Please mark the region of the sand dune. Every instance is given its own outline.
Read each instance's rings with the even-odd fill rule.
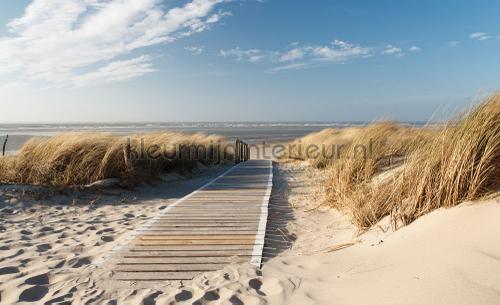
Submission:
[[[375,228],[358,237],[356,228],[344,215],[321,204],[321,171],[311,168],[304,163],[284,163],[275,168],[276,187],[272,196],[282,204],[286,200],[295,214],[279,232],[284,240],[292,240],[288,249],[281,249],[268,258],[261,271],[250,265],[230,265],[219,271],[200,275],[192,281],[154,283],[114,282],[110,280],[113,271],[102,265],[95,265],[100,257],[125,239],[127,235],[177,198],[194,189],[216,173],[206,173],[196,179],[175,181],[176,188],[146,187],[116,195],[99,195],[89,192],[51,197],[50,202],[35,200],[27,193],[20,197],[15,187],[2,186],[1,195],[4,203],[1,212],[0,242],[1,246],[0,273],[0,303],[53,304],[71,301],[75,304],[316,304],[500,304],[500,252],[499,235],[500,200],[494,199],[475,204],[465,203],[452,209],[435,211],[419,219],[410,225],[395,232],[389,230],[389,223],[384,220]]]

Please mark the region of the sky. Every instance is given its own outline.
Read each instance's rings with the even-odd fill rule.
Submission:
[[[500,88],[500,1],[441,1],[267,0],[16,0],[1,2],[0,10],[0,123],[61,122],[257,121],[372,121],[382,119],[405,121],[432,121],[454,114]]]

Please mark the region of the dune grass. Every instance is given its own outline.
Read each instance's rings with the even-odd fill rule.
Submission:
[[[419,217],[435,209],[443,207],[447,208],[452,207],[465,200],[476,200],[492,192],[497,191],[500,186],[500,95],[497,94],[487,99],[467,113],[449,123],[432,142],[422,146],[409,157],[403,171],[394,184],[395,187],[381,204],[388,206],[395,222],[407,224]],[[375,191],[375,196],[381,197],[378,193],[388,186],[383,186]]]
[[[205,165],[210,165],[216,161],[214,155],[218,145],[222,146],[227,142],[221,137],[213,135],[208,136],[203,134],[157,133],[127,136],[119,136],[103,133],[88,134],[77,133],[54,136],[49,138],[35,138],[28,141],[15,156],[5,157],[0,160],[0,182],[58,186],[77,185],[84,185],[108,178],[119,178],[122,184],[129,186],[145,181],[152,181],[159,178],[161,174],[174,171],[191,171],[201,163]],[[199,152],[198,157],[188,156],[195,151]]]
[[[363,128],[344,131],[328,130],[304,137],[300,142],[320,145],[324,143],[341,143],[345,147],[333,158],[309,159],[312,165],[324,169],[326,176],[326,197],[331,206],[347,212],[360,230],[365,230],[374,225],[384,217],[390,215],[394,227],[409,224],[417,218],[437,208],[454,206],[465,200],[474,200],[496,190],[500,185],[500,94],[487,99],[466,113],[442,126],[429,126],[418,128],[403,127],[393,123],[375,123]],[[292,158],[305,160],[303,152],[297,150],[289,152]],[[361,146],[370,146],[370,152],[368,156],[358,153]]]

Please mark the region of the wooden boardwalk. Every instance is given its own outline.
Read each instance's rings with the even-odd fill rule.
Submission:
[[[272,162],[268,160],[253,160],[237,165],[203,187],[169,206],[134,235],[127,246],[118,252],[114,261],[114,279],[119,280],[148,281],[171,280],[188,280],[203,272],[219,270],[228,264],[238,262],[249,262],[257,266],[261,265],[268,212],[268,205],[272,187]]]

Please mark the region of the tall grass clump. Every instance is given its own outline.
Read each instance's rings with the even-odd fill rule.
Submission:
[[[338,129],[328,128],[318,132],[312,133],[294,141],[288,146],[288,150],[284,157],[297,160],[308,160],[313,167],[319,168],[323,168],[330,164],[335,157],[336,153],[336,146],[345,145],[352,142],[353,138],[361,129],[359,128],[352,128]],[[313,153],[308,149],[314,149],[313,145],[319,147],[320,157],[312,157]]]
[[[391,212],[395,221],[400,221],[404,224],[408,224],[420,216],[440,207],[448,208],[452,207],[463,201],[479,199],[485,195],[498,190],[500,186],[500,94],[496,94],[481,103],[457,119],[450,122],[432,142],[423,146],[412,154],[406,163],[404,170],[398,180],[393,195]]]
[[[373,153],[371,158],[353,158],[348,155],[332,164],[327,170],[330,176],[327,183],[328,199],[332,206],[349,212],[355,224],[362,230],[368,229],[375,224],[383,217],[390,215],[395,226],[409,224],[417,218],[437,208],[454,206],[465,200],[475,200],[494,190],[500,186],[500,174],[499,170],[500,156],[500,96],[496,95],[487,99],[467,113],[450,122],[438,130],[425,128],[415,132],[399,131],[389,126],[375,126],[362,133],[363,137],[370,137],[373,142]],[[375,180],[376,174],[388,169],[391,163],[389,159],[400,156],[403,164],[386,179]]]
[[[378,174],[401,165],[407,157],[412,152],[420,145],[427,142],[433,133],[426,128],[417,128],[401,127],[393,123],[384,122],[372,124],[363,129],[339,155],[338,159],[331,163],[327,170],[329,175],[327,191],[328,200],[333,207],[343,210],[349,210],[352,214],[354,221],[359,225],[365,222],[363,212],[360,216],[358,209],[362,208],[360,201],[369,194],[373,178]],[[378,219],[380,211],[373,209],[373,213]],[[360,148],[367,149],[367,153],[360,154]]]
[[[61,186],[66,185],[84,185],[108,178],[119,178],[122,184],[130,186],[143,181],[152,181],[159,178],[161,174],[174,171],[190,171],[197,167],[200,162],[208,166],[215,161],[211,156],[219,145],[223,146],[225,142],[223,138],[214,135],[208,136],[203,134],[155,133],[122,137],[110,134],[98,133],[96,134],[66,134],[45,138],[35,138],[28,141],[16,155],[0,162],[0,181],[14,183]],[[180,154],[191,153],[196,150],[205,152],[198,158],[180,158]],[[150,148],[151,155],[159,157],[155,158],[145,157],[139,158],[139,153]]]
[[[325,168],[345,161],[350,157],[363,157],[357,163],[361,166],[365,167],[368,171],[373,170],[377,166],[382,166],[382,162],[389,163],[399,160],[398,158],[406,156],[418,143],[427,141],[434,132],[431,128],[417,128],[402,126],[393,122],[376,122],[363,127],[357,127],[338,129],[325,129],[319,132],[312,133],[294,141],[288,145],[288,150],[284,157],[299,160],[307,160],[313,167],[320,168]],[[375,163],[371,162],[375,159]]]

